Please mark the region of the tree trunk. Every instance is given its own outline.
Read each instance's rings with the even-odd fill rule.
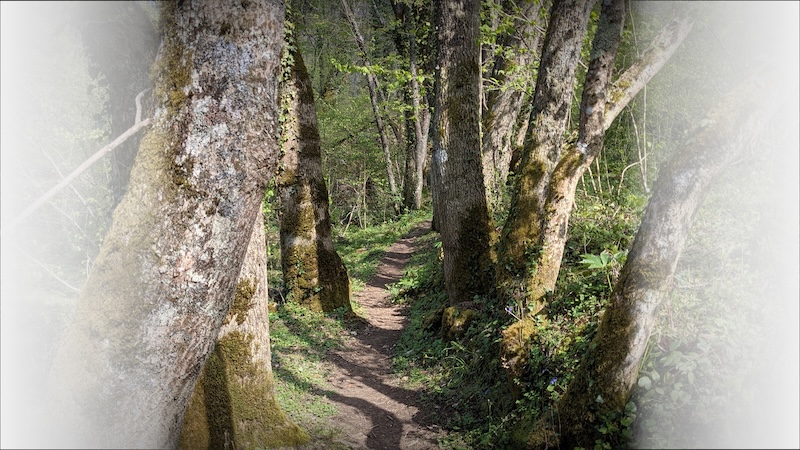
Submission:
[[[479,36],[480,4],[479,0],[448,0],[437,4],[437,29],[438,47],[433,126],[433,153],[432,184],[434,216],[442,238],[445,286],[452,305],[472,300],[474,296],[487,293],[493,284],[492,259],[490,250],[492,229],[488,212],[482,174],[480,147],[480,112],[481,82]]]
[[[279,202],[281,261],[285,291],[289,300],[302,304],[316,311],[331,312],[340,308],[351,311],[349,277],[345,266],[333,245],[329,211],[329,197],[322,170],[320,140],[311,81],[295,43],[290,43],[286,51],[292,68],[281,82],[282,130],[282,146],[283,154],[276,183]]]
[[[416,34],[409,39],[409,64],[411,76],[411,90],[413,134],[414,140],[408,144],[404,188],[404,205],[411,210],[419,210],[422,206],[422,192],[424,181],[423,174],[426,161],[431,115],[427,105],[422,106],[420,84],[418,79],[416,42]]]
[[[530,264],[536,270],[522,271],[514,278],[511,271],[504,271],[498,278],[498,282],[503,288],[507,299],[517,299],[523,303],[535,314],[546,306],[543,297],[555,287],[566,241],[566,232],[574,200],[577,184],[584,172],[600,152],[604,133],[619,113],[660,69],[678,48],[692,27],[692,21],[687,18],[676,19],[666,25],[638,60],[633,64],[610,86],[608,82],[613,65],[613,58],[608,50],[609,37],[615,36],[618,43],[621,24],[625,13],[617,10],[615,22],[604,21],[598,25],[598,34],[593,45],[591,66],[586,81],[581,107],[581,116],[578,135],[570,139],[564,150],[559,152],[556,166],[547,169],[541,164],[540,180],[546,180],[539,198],[533,203],[540,209],[530,222],[519,225],[528,229],[528,240],[522,249],[515,249],[517,254],[528,255],[522,262]],[[523,233],[505,229],[501,244],[506,248]],[[528,181],[521,181],[520,187]],[[602,67],[604,72],[597,72]],[[506,227],[512,226],[507,222]]]
[[[541,34],[538,30],[537,23],[539,16],[540,2],[532,0],[524,0],[517,11],[511,2],[504,2],[503,7],[508,14],[515,14],[514,31],[502,45],[514,48],[514,54],[509,60],[499,56],[493,67],[493,77],[498,78],[501,84],[492,95],[487,96],[487,111],[483,118],[483,132],[482,143],[484,179],[490,208],[495,209],[500,206],[500,201],[505,188],[512,157],[512,130],[516,124],[521,110],[533,63],[540,53]]]
[[[540,244],[541,251],[536,263],[537,271],[527,280],[528,292],[544,292],[555,288],[567,239],[566,232],[574,203],[577,185],[586,169],[594,162],[602,149],[605,132],[619,113],[660,69],[678,48],[692,27],[692,21],[685,18],[671,22],[666,26],[640,59],[626,71],[613,85],[609,85],[616,49],[607,49],[592,57],[587,74],[581,106],[580,124],[576,144],[570,144],[552,174],[546,202]],[[592,50],[593,56],[596,48],[615,39],[618,44],[624,18],[624,6],[621,1],[614,0],[614,21],[601,22],[598,26],[598,35]],[[609,105],[608,99],[617,99]]]
[[[612,121],[608,116],[622,110],[616,108],[609,110],[606,102],[615,95],[619,98],[631,99],[636,95],[629,93],[628,89],[641,89],[657,71],[651,70],[651,66],[662,67],[675,51],[691,29],[692,22],[687,18],[668,24],[643,55],[620,77],[631,81],[623,91],[609,83],[624,19],[624,3],[620,0],[614,0],[603,4],[602,14],[594,41],[581,104],[581,114],[577,136],[570,141],[557,165],[550,176],[542,216],[539,220],[541,228],[537,244],[529,246],[535,251],[533,259],[536,270],[520,277],[520,284],[527,293],[520,301],[534,313],[547,315],[545,294],[555,288],[567,239],[567,229],[573,206],[578,182],[585,171],[601,152],[605,130]],[[502,349],[504,362],[512,377],[518,376],[527,363],[528,341],[533,329],[529,325],[533,318],[526,317],[504,330]],[[664,35],[672,36],[672,40],[664,39]],[[631,72],[639,75],[630,76]]]
[[[735,87],[705,119],[704,123],[672,157],[660,174],[640,227],[593,341],[565,395],[558,404],[558,418],[555,424],[540,423],[540,427],[549,428],[554,425],[560,430],[560,446],[566,447],[594,445],[597,423],[613,412],[622,413],[638,377],[638,372],[655,320],[655,313],[667,293],[695,214],[710,186],[721,172],[752,143],[751,139],[769,119],[770,109],[763,106],[779,104],[773,100],[776,93],[770,75],[761,73]]]
[[[424,171],[428,153],[427,149],[431,116],[427,101],[423,101],[419,64],[420,56],[417,43],[419,36],[420,21],[419,16],[423,13],[419,7],[392,0],[391,4],[395,18],[399,25],[393,29],[392,36],[398,53],[408,57],[409,70],[411,77],[410,82],[404,86],[404,100],[411,105],[411,109],[405,111],[406,131],[406,156],[403,189],[403,206],[409,210],[419,210],[422,206],[422,193],[424,182]]]
[[[165,4],[162,13],[163,42],[154,68],[157,110],[152,127],[143,139],[132,173],[129,190],[115,211],[114,220],[80,298],[74,322],[59,351],[51,371],[57,402],[53,412],[63,425],[50,430],[62,446],[176,448],[184,414],[197,377],[205,363],[233,299],[242,262],[268,180],[276,165],[278,149],[277,79],[283,35],[283,2],[265,0],[250,2],[246,7],[224,2]]]
[[[516,185],[512,194],[512,202],[499,245],[498,284],[502,297],[522,302],[527,295],[538,299],[545,293],[525,292],[524,276],[530,269],[531,258],[530,247],[536,244],[540,238],[545,202],[550,175],[560,156],[573,94],[575,70],[579,59],[593,0],[555,0],[551,9],[550,20],[545,37],[536,84],[528,136],[527,136]],[[530,308],[536,310],[541,305],[531,304]]]
[[[266,248],[263,213],[259,210],[236,287],[234,299],[222,326],[213,351],[199,377],[189,404],[183,424],[179,447],[186,449],[225,448],[265,448],[295,446],[307,443],[309,436],[288,419],[275,400],[270,348]]]
[[[378,97],[378,85],[377,78],[373,73],[369,72],[366,74],[370,99],[383,152],[390,192],[393,198],[392,202],[395,213],[400,213],[400,208],[396,200],[398,192],[394,176],[388,139],[386,135],[381,112],[380,111]],[[365,41],[359,30],[353,14],[346,0],[342,0],[342,4],[345,15],[350,24],[365,66],[370,66],[370,63],[366,46]]]

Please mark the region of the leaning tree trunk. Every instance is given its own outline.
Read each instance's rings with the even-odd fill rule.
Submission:
[[[271,364],[266,253],[263,213],[259,210],[236,287],[235,295],[212,352],[197,382],[184,419],[179,447],[184,449],[265,448],[296,446],[306,443],[309,438],[305,432],[289,420],[276,402]]]
[[[158,49],[158,34],[155,29],[142,5],[132,2],[94,2],[81,5],[88,19],[81,23],[81,35],[91,61],[91,67],[104,77],[108,86],[109,100],[107,108],[111,121],[111,136],[119,136],[136,122],[132,99],[144,90],[151,87],[149,71]],[[114,206],[119,203],[127,190],[130,174],[139,145],[139,139],[135,137],[122,144],[110,154],[111,168],[111,188],[114,200]]]
[[[616,284],[596,335],[564,397],[558,402],[556,423],[539,422],[540,432],[531,434],[533,446],[544,446],[538,439],[559,430],[561,447],[592,446],[598,437],[596,427],[603,418],[612,413],[622,413],[637,380],[639,367],[655,322],[655,313],[667,293],[695,214],[710,186],[721,172],[749,146],[761,127],[769,120],[770,109],[763,106],[779,104],[773,100],[776,93],[771,75],[764,71],[733,89],[706,117],[703,124],[681,148],[677,150],[660,174],[638,232]]]
[[[450,0],[437,3],[438,17],[437,31],[438,41],[437,72],[434,103],[432,189],[436,225],[441,234],[444,257],[444,271],[445,285],[451,305],[472,300],[475,295],[486,294],[492,285],[491,228],[483,181],[480,148],[480,109],[481,85],[479,35],[480,15],[480,2],[476,0]]]
[[[549,184],[542,222],[536,272],[527,277],[526,285],[530,293],[541,293],[554,289],[559,273],[567,238],[566,232],[574,203],[577,185],[586,169],[592,164],[602,149],[605,132],[622,109],[634,97],[671,57],[691,30],[693,22],[687,16],[670,22],[654,40],[639,60],[622,74],[612,86],[609,82],[614,62],[611,49],[602,50],[592,57],[586,79],[581,106],[580,123],[576,142],[568,145],[552,174]],[[595,41],[595,48],[612,41],[614,35],[618,44],[624,16],[624,7],[620,0],[614,0],[608,5],[615,5],[615,20],[608,22],[602,20],[598,27],[598,37]]]
[[[79,301],[72,326],[62,344],[51,372],[55,398],[54,416],[62,420],[63,427],[50,430],[62,445],[153,448],[176,447],[185,411],[197,377],[205,363],[233,299],[242,262],[267,182],[277,163],[278,145],[277,83],[284,16],[283,2],[275,0],[250,1],[246,7],[225,1],[166,3],[162,11],[163,41],[154,67],[156,111],[152,127],[143,139],[132,173],[129,190],[115,211],[113,221]]]
[[[530,246],[537,242],[541,234],[541,219],[544,215],[544,207],[550,175],[558,160],[564,139],[574,86],[574,76],[580,55],[593,0],[555,0],[551,9],[550,20],[545,37],[536,84],[530,125],[523,155],[519,165],[517,182],[512,193],[512,202],[498,248],[501,259],[498,264],[497,283],[502,297],[522,303],[526,296],[539,294],[525,292],[524,276],[530,269]]]
[[[638,60],[620,76],[614,84],[609,83],[624,21],[624,2],[620,0],[604,2],[593,46],[581,103],[581,113],[576,141],[568,144],[552,173],[547,188],[538,242],[529,246],[535,250],[533,259],[536,270],[520,278],[528,296],[522,301],[533,311],[546,317],[547,312],[544,294],[555,288],[566,242],[568,225],[573,206],[578,182],[585,171],[601,151],[605,131],[624,105],[636,95],[629,91],[641,89],[672,55],[691,29],[692,21],[687,18],[677,19],[669,23]],[[501,355],[512,378],[520,375],[526,366],[529,353],[529,338],[534,329],[531,325],[535,319],[528,316],[505,329]]]
[[[286,71],[281,84],[282,146],[283,154],[276,183],[279,202],[281,261],[285,290],[289,300],[305,305],[316,311],[330,312],[341,308],[352,312],[350,300],[350,285],[347,269],[333,246],[329,210],[329,198],[322,170],[320,140],[311,81],[296,44],[292,42],[287,47],[287,59],[291,65]]]

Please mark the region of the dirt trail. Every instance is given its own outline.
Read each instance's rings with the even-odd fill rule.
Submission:
[[[330,389],[329,399],[335,403],[340,412],[333,418],[333,425],[343,433],[339,440],[345,445],[359,449],[425,449],[438,448],[437,441],[444,434],[439,428],[425,420],[431,413],[420,410],[419,393],[402,387],[399,379],[391,373],[391,357],[396,343],[406,323],[403,307],[390,303],[386,285],[396,282],[402,277],[404,268],[413,253],[416,238],[426,233],[430,228],[430,220],[419,225],[406,236],[388,249],[375,274],[364,289],[354,297],[362,307],[369,324],[348,340],[343,349],[330,354],[328,359],[335,368],[329,379]]]

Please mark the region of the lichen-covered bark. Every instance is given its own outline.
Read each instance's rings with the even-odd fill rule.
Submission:
[[[560,432],[560,447],[589,446],[595,442],[598,423],[605,414],[623,411],[638,376],[638,369],[655,322],[655,312],[670,288],[671,280],[691,226],[694,215],[714,179],[751,144],[750,138],[769,120],[770,110],[763,105],[770,105],[775,92],[765,74],[760,74],[735,87],[706,117],[704,126],[696,130],[690,139],[679,148],[660,174],[640,227],[593,342],[566,394],[558,404],[556,423],[540,422],[540,429]],[[542,442],[530,442],[541,447]],[[537,433],[541,436],[553,433]]]
[[[555,0],[551,9],[550,19],[544,41],[532,108],[531,119],[512,197],[512,202],[499,245],[498,254],[501,258],[498,265],[497,284],[503,298],[521,301],[526,297],[541,298],[545,292],[527,292],[523,278],[530,269],[531,263],[538,255],[536,246],[541,236],[545,202],[550,175],[560,156],[573,92],[574,77],[593,1],[589,0]],[[533,303],[528,305],[536,312],[542,305]]]
[[[177,446],[183,415],[196,381],[234,297],[238,275],[265,188],[277,161],[277,79],[283,35],[283,2],[263,0],[242,5],[223,1],[168,3],[162,10],[163,41],[154,67],[156,111],[152,127],[143,139],[131,176],[129,190],[115,211],[113,222],[79,301],[74,322],[61,347],[51,373],[56,403],[52,409],[64,426],[49,431],[67,446],[162,448]]]
[[[554,290],[560,267],[567,236],[567,229],[578,181],[587,167],[591,164],[602,149],[605,130],[604,121],[606,98],[623,29],[625,12],[625,0],[605,0],[602,5],[600,18],[594,38],[580,106],[580,115],[577,142],[565,151],[551,174],[544,206],[539,246],[540,250],[535,273],[526,277],[527,292],[534,294]]]
[[[346,267],[333,246],[329,210],[329,198],[322,171],[320,140],[311,81],[296,45],[292,42],[287,48],[290,66],[281,84],[281,102],[284,119],[282,124],[283,154],[276,183],[279,202],[281,261],[285,290],[289,300],[303,304],[316,311],[330,312],[342,308],[351,312],[349,276]]]
[[[604,121],[604,128],[607,129],[623,109],[664,65],[681,44],[693,27],[693,21],[688,15],[671,20],[653,40],[637,61],[628,68],[614,83],[607,95],[606,110]]]
[[[521,276],[528,296],[524,299],[537,312],[546,305],[542,298],[544,293],[554,288],[560,267],[566,238],[568,222],[574,200],[575,189],[582,173],[602,148],[604,134],[603,121],[606,91],[611,76],[624,22],[624,0],[608,0],[603,2],[600,19],[593,43],[583,92],[577,145],[570,146],[564,153],[551,175],[544,203],[541,233],[537,244],[538,254],[535,260],[536,271]],[[528,340],[535,329],[529,325],[532,319],[525,317],[504,331],[501,354],[511,378],[520,376],[526,367],[530,351]]]
[[[451,305],[472,300],[473,296],[488,293],[493,281],[491,247],[491,228],[482,174],[480,126],[480,106],[481,84],[479,38],[480,2],[476,0],[450,0],[437,3],[437,35],[438,39],[437,72],[434,102],[432,184],[434,217],[442,239],[445,285]]]
[[[546,164],[538,165],[533,173],[540,177],[541,197],[531,204],[539,209],[530,221],[521,225],[528,230],[527,247],[515,250],[527,254],[526,262],[536,270],[520,271],[515,278],[510,271],[503,271],[497,279],[507,298],[520,298],[536,313],[546,306],[542,300],[543,296],[555,287],[566,241],[566,234],[578,181],[602,149],[604,133],[622,110],[671,57],[691,29],[692,22],[687,16],[668,23],[638,59],[613,83],[609,83],[624,18],[624,7],[620,1],[603,3],[600,23],[594,40],[581,103],[579,128],[562,148],[554,166],[548,168]],[[515,234],[512,228],[505,235],[500,245],[510,245]],[[515,265],[503,265],[507,268]]]
[[[237,284],[232,306],[228,312],[214,348],[195,387],[182,427],[179,448],[189,449],[222,448],[265,448],[295,446],[308,442],[308,435],[288,419],[275,400],[270,347],[266,265],[266,245],[263,216],[259,210]]]
[[[501,83],[496,92],[487,96],[487,110],[482,119],[483,123],[482,151],[483,155],[483,170],[489,205],[493,209],[499,206],[501,196],[506,184],[512,157],[512,131],[522,108],[524,97],[533,63],[540,53],[542,34],[538,31],[537,22],[542,1],[534,0],[525,0],[516,4],[509,1],[503,2],[503,9],[509,14],[515,14],[514,31],[503,40],[502,45],[515,49],[511,58],[498,57],[494,64],[492,76]]]

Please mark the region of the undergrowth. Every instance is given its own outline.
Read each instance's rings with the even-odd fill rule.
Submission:
[[[538,323],[527,369],[519,379],[510,380],[500,361],[501,331],[515,319],[502,305],[485,306],[460,339],[449,342],[442,337],[440,316],[448,303],[443,284],[438,235],[430,234],[423,237],[422,250],[412,258],[404,277],[393,289],[395,301],[408,304],[409,324],[398,342],[394,364],[395,370],[408,378],[411,385],[421,390],[450,434],[449,441],[441,443],[447,448],[507,448],[515,446],[512,435],[520,429],[520,423],[534,420],[552,406],[564,392],[597,327],[602,309],[610,293],[610,285],[624,262],[624,249],[629,248],[644,201],[631,196],[617,204],[600,197],[582,197],[572,221],[564,265],[549,307],[550,318],[548,323]],[[512,394],[512,384],[523,394],[516,400]],[[483,305],[491,305],[493,300],[489,298]]]

